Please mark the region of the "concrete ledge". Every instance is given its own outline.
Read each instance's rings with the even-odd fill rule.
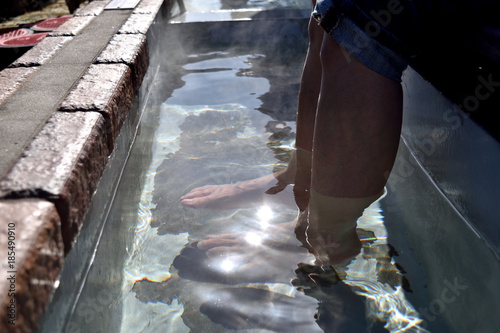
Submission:
[[[125,23],[118,31],[119,34],[146,34],[154,20],[155,15],[149,13],[145,14],[140,13],[138,14],[132,14]]]
[[[0,181],[0,197],[7,198],[42,198],[53,202],[57,208],[62,224],[62,232],[66,252],[69,251],[78,234],[82,221],[106,164],[109,151],[107,143],[104,118],[98,112],[76,112],[74,113],[56,113],[26,150],[23,156],[14,166],[6,177]]]
[[[99,64],[97,65],[91,65],[88,70],[61,104],[59,108],[60,111],[96,111],[102,114],[106,122],[106,133],[109,151],[113,150],[115,140],[127,115],[132,103],[134,90],[132,84],[131,70],[124,64]]]
[[[95,16],[76,16],[71,19],[67,21],[55,30],[47,36],[75,36],[93,20]]]
[[[105,6],[107,5],[108,1],[92,1],[86,6],[77,10],[74,14],[75,17],[88,16],[97,16],[103,12]]]
[[[154,0],[142,0],[136,7],[133,12],[133,13],[138,14],[150,14],[154,16],[161,11],[160,10],[160,9],[162,5],[162,1]],[[174,3],[171,0],[170,4]]]
[[[131,69],[132,81],[132,85],[134,89],[134,95],[136,95],[149,65],[149,62],[147,40],[145,36],[141,34],[128,34],[126,35],[115,35],[106,48],[96,60],[96,64],[125,64]]]
[[[54,205],[50,202],[39,200],[9,200],[0,202],[0,252],[1,256],[0,291],[1,302],[0,311],[0,332],[36,332],[39,321],[48,305],[53,293],[58,284],[63,262],[63,247],[60,226],[60,220]]]
[[[0,104],[12,94],[17,89],[21,86],[22,82],[26,80],[26,78],[38,69],[33,67],[31,68],[8,68],[0,71]]]
[[[71,39],[67,42],[40,66],[30,67],[38,69],[26,78],[23,83],[7,96],[0,105],[0,141],[4,144],[2,158],[0,162],[0,178],[4,177],[9,170],[21,155],[23,150],[42,128],[44,124],[57,110],[61,102],[106,46],[119,29],[131,14],[131,10],[123,11],[105,11],[93,19],[91,23],[75,36],[70,36]]]
[[[155,19],[162,19],[172,6],[174,0],[142,0],[134,10],[103,10],[109,0],[96,0],[75,13],[74,17],[51,33],[41,42],[0,73],[0,141],[7,143],[1,148],[0,175],[0,242],[2,258],[2,274],[7,274],[7,251],[9,226],[15,223],[16,229],[16,326],[9,325],[7,320],[0,321],[0,331],[17,332],[36,332],[39,322],[51,299],[60,275],[64,256],[70,252],[81,229],[93,197],[115,145],[117,137],[128,115],[134,99],[140,94],[140,87],[148,69],[150,49],[147,38],[156,34],[147,34]],[[0,285],[0,316],[5,319],[12,298],[7,294],[11,283],[2,275]]]
[[[23,56],[18,59],[9,66],[10,68],[23,67],[31,67],[40,66],[47,62],[64,44],[70,41],[73,37],[63,36],[57,37],[47,37],[43,40],[35,47],[26,52]]]

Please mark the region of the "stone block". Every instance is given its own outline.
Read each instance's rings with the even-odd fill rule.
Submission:
[[[131,107],[134,96],[130,68],[124,64],[95,64],[90,66],[88,70],[76,85],[76,87],[70,91],[59,107],[59,111],[96,111],[101,113],[105,119],[109,149],[112,152],[115,140]]]
[[[38,69],[35,67],[31,67],[29,68],[7,68],[1,71],[0,72],[0,104],[17,89],[26,79],[30,75]]]
[[[108,159],[109,152],[106,140],[104,118],[97,112],[78,112],[66,113],[60,112],[53,115],[27,148],[17,162],[0,182],[0,198],[44,198],[54,203],[61,219],[61,228],[66,252],[68,252],[77,236],[93,195],[99,182]]]
[[[59,217],[53,203],[41,200],[21,200],[0,200],[0,255],[1,259],[0,287],[0,332],[37,332],[38,324],[46,309],[58,284],[64,256]]]
[[[162,5],[165,0],[141,0],[134,10],[133,13],[138,14],[151,14],[156,15],[157,13],[160,9]]]
[[[103,1],[93,1],[89,3],[84,7],[78,9],[74,14],[75,17],[86,16],[96,16],[100,14],[104,9],[105,5],[106,6],[107,2]]]
[[[96,16],[80,16],[71,18],[49,34],[48,36],[52,37],[63,36],[75,36],[89,24]]]
[[[155,15],[151,13],[146,14],[132,14],[118,31],[118,33],[123,34],[146,34],[153,22],[154,21]]]
[[[62,37],[48,37],[44,38],[41,42],[28,51],[9,66],[10,67],[22,67],[39,66],[43,64],[47,61],[66,43],[72,39],[72,37]]]
[[[134,90],[134,94],[137,94],[145,74],[149,65],[147,42],[145,35],[139,34],[121,35],[119,34],[114,36],[110,42],[96,60],[96,63],[122,63],[128,65],[132,72],[132,77]]]

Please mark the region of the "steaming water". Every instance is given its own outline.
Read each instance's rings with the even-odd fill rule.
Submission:
[[[214,10],[236,9],[247,8],[263,8],[268,9],[288,7],[293,8],[310,8],[312,2],[308,0],[238,0],[210,0],[208,1],[186,0],[184,1],[187,11],[192,12],[202,12]]]
[[[297,214],[290,187],[275,196],[258,192],[237,202],[228,209],[193,209],[180,205],[180,197],[192,189],[207,184],[227,184],[267,175],[284,167],[290,155],[294,141],[296,105],[281,102],[296,100],[303,53],[289,54],[287,63],[272,54],[222,49],[190,54],[180,63],[168,64],[159,74],[160,81],[155,84],[156,94],[166,99],[145,116],[119,191],[118,202],[109,219],[92,268],[71,320],[70,331],[92,332],[230,332],[236,329],[245,332],[365,332],[369,326],[371,332],[425,332],[420,315],[408,300],[406,280],[392,257],[380,201],[373,204],[358,221],[364,249],[349,265],[335,267],[342,281],[332,280],[332,270],[318,272],[322,282],[314,283],[304,272],[296,271],[298,263],[311,263],[312,257],[300,247],[290,228],[272,229],[294,220]],[[225,249],[220,256],[209,259],[195,244],[209,234],[239,233],[243,243],[238,249]],[[275,241],[271,247],[266,241]]]
[[[399,193],[391,193],[367,209],[358,224],[363,246],[362,252],[347,266],[335,266],[340,282],[332,269],[303,266],[313,259],[299,244],[287,223],[294,220],[297,214],[290,186],[279,194],[271,195],[258,191],[235,202],[225,209],[190,208],[180,205],[180,197],[195,188],[209,184],[229,184],[265,176],[283,168],[287,163],[294,143],[296,102],[305,48],[275,45],[275,40],[262,47],[248,46],[230,49],[219,45],[200,45],[193,51],[175,56],[177,52],[165,54],[140,124],[139,130],[88,275],[73,274],[68,259],[65,268],[71,281],[61,281],[61,285],[76,285],[85,281],[74,302],[64,291],[59,296],[68,306],[69,319],[58,313],[47,319],[45,332],[60,331],[51,329],[52,321],[65,332],[264,332],[333,332],[337,333],[386,332],[472,332],[472,328],[495,327],[498,272],[485,255],[463,229],[454,212],[450,213],[428,186],[427,174],[416,180],[417,194],[400,200]],[[240,8],[310,7],[310,1],[185,1],[190,11]],[[239,233],[238,247],[222,249],[220,255],[210,259],[195,244],[208,236]],[[417,258],[429,247],[427,261],[436,261],[428,267]],[[70,260],[84,260],[88,254],[73,251]],[[427,214],[418,211],[417,201],[431,208]],[[421,230],[426,227],[433,231],[422,237]],[[445,238],[439,235],[447,235],[452,241],[442,245]],[[423,245],[414,250],[410,246],[419,242]],[[438,235],[434,240],[425,239],[430,234]],[[452,321],[454,330],[446,327]]]

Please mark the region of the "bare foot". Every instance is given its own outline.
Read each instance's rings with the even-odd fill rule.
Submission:
[[[297,149],[292,155],[291,159],[286,169],[280,172],[253,179],[232,184],[216,185],[207,185],[192,190],[181,198],[181,202],[184,206],[195,208],[227,209],[240,208],[253,201],[262,200],[262,195],[267,194],[274,195],[280,193],[290,184],[295,184],[293,191],[296,203],[302,211],[308,205],[311,164],[311,153],[301,149]]]
[[[299,214],[296,229],[296,233],[297,237],[310,252],[315,255],[318,265],[346,264],[359,254],[362,248],[362,243],[359,237],[357,227],[357,221],[363,214],[364,210],[374,202],[384,196],[385,192],[372,196],[360,198],[341,198],[326,196],[311,189],[309,208]]]
[[[297,264],[304,260],[310,261],[314,259],[300,244],[293,235],[293,223],[286,223],[269,227],[264,230],[258,230],[233,234],[212,235],[184,249],[174,261],[174,265],[179,271],[179,275],[184,278],[194,280],[211,281],[231,284],[245,282],[288,282],[293,276],[293,271]]]
[[[181,203],[185,206],[193,208],[230,209],[235,208],[239,208],[252,201],[260,199],[262,195],[267,194],[273,195],[282,192],[287,186],[293,182],[295,171],[293,167],[289,167],[283,171],[250,180],[232,184],[216,185],[209,185],[193,189],[181,198]],[[291,166],[296,163],[290,163]]]
[[[273,225],[261,230],[252,230],[240,233],[211,235],[187,248],[181,254],[174,262],[182,277],[189,279],[196,279],[226,283],[235,283],[235,281],[286,281],[293,269],[300,263],[307,263],[324,267],[326,263],[318,263],[318,257],[325,245],[321,243],[306,241],[307,237],[301,223],[297,220],[290,222]],[[346,242],[339,245],[333,250],[324,251],[329,254],[329,264],[342,263],[355,257],[361,248],[357,244],[373,241],[374,234],[357,229],[361,239],[356,235],[355,239],[358,243],[353,246]],[[301,213],[302,218],[307,213]]]
[[[281,183],[272,174],[255,179],[232,184],[216,185],[209,185],[193,189],[181,198],[181,203],[185,206],[193,208],[227,209],[241,207],[242,203],[247,202],[253,197],[264,194],[266,190],[273,186],[277,188],[276,192],[282,191],[288,184]]]
[[[315,256],[317,265],[326,266],[334,264],[346,264],[357,256],[360,252],[362,248],[362,243],[358,235],[356,224],[332,227],[326,230],[317,228],[310,220],[309,211],[307,210],[300,213],[295,230],[295,234],[302,244],[309,252]]]
[[[209,235],[203,240],[197,243],[198,249],[205,251],[209,258],[217,258],[229,256],[238,256],[240,262],[254,262],[255,258],[275,256],[282,252],[301,254],[293,259],[298,262],[308,256],[304,251],[304,247],[312,256],[308,259],[318,265],[328,265],[345,263],[351,260],[361,251],[362,243],[359,237],[373,239],[366,236],[364,230],[357,230],[355,224],[353,230],[347,230],[337,233],[318,233],[314,228],[310,228],[307,221],[307,211],[301,213],[296,221],[275,225],[263,230],[229,234]]]
[[[299,252],[304,252],[300,248],[300,244],[295,237],[293,233],[295,222],[288,222],[275,225],[262,230],[253,231],[229,234],[209,235],[202,241],[198,242],[198,248],[206,251],[208,257],[216,257],[229,254],[244,254],[252,257],[258,252],[264,252],[271,249],[285,250]]]

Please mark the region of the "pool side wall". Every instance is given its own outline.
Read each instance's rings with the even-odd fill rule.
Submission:
[[[500,143],[489,133],[413,69],[409,67],[403,75],[404,113],[401,141],[395,165],[388,180],[390,199],[400,214],[399,219],[386,222],[390,236],[395,229],[402,229],[408,244],[400,244],[401,240],[392,238],[389,242],[397,248],[408,248],[415,254],[428,277],[428,281],[412,281],[425,287],[431,298],[417,309],[426,323],[430,325],[444,319],[453,332],[497,332],[500,328],[500,322],[496,313],[499,298],[498,279],[500,275],[500,227],[498,223],[498,206],[500,195],[500,177],[496,168],[500,163]],[[392,207],[383,207],[388,214]],[[401,252],[401,258],[410,255]]]
[[[118,135],[129,114],[134,100],[139,94],[153,52],[158,53],[158,47],[151,47],[149,39],[158,39],[159,28],[152,29],[156,22],[165,20],[174,4],[173,0],[142,0],[134,9],[104,10],[109,1],[96,0],[78,10],[72,18],[0,73],[0,139],[1,145],[0,176],[0,319],[0,332],[35,332],[58,284],[65,257],[73,247],[109,159],[115,148]]]

